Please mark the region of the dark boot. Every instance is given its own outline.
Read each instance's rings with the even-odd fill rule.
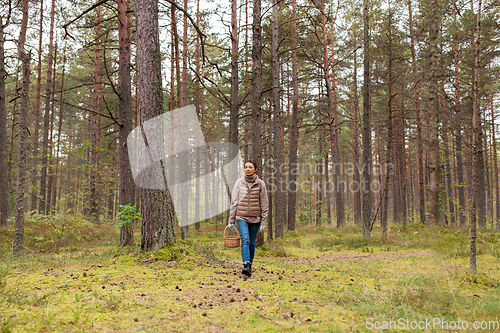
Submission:
[[[247,276],[251,276],[251,264],[249,263],[244,263],[244,266],[242,270],[242,274],[246,275]]]

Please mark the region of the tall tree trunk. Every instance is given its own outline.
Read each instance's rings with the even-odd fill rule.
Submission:
[[[101,82],[100,59],[99,61],[100,53],[100,5],[97,8],[97,20],[95,46],[94,69],[94,83],[93,104],[93,108],[96,113],[92,113],[90,117],[91,148],[90,149],[90,174],[89,183],[90,191],[89,200],[90,218],[95,223],[99,223],[98,201],[97,182],[97,178],[98,174],[97,170],[98,166],[98,143],[100,135],[100,128],[98,125],[98,120],[99,116],[97,113],[101,113]]]
[[[230,108],[229,139],[230,143],[235,144],[230,146],[229,159],[231,161],[238,152],[232,149],[239,146],[238,120],[239,108],[238,87],[239,83],[238,70],[238,37],[237,14],[237,0],[232,0],[231,3],[231,67],[232,70],[231,75],[231,85]],[[235,168],[231,168],[229,172],[229,178],[228,180],[229,184],[234,184],[238,177],[237,171]]]
[[[448,113],[446,109],[445,77],[443,61],[441,61],[441,91],[443,114],[443,126],[442,130],[443,134],[443,142],[445,158],[446,178],[445,176],[447,192],[448,200],[448,209],[450,216],[450,224],[455,224],[456,220],[454,202],[453,198],[452,179],[450,160],[449,138],[448,135]]]
[[[273,191],[268,190],[268,204],[269,208],[267,226],[268,224],[268,229],[267,240],[270,241],[275,237],[274,214],[274,209],[273,198],[275,198]],[[272,128],[271,113],[270,111],[267,121],[268,121],[267,134],[269,139],[267,145],[265,149],[266,158],[267,162],[273,158],[272,153],[272,143],[271,139],[272,135]],[[269,183],[265,186],[276,186],[276,183],[274,175],[275,170],[273,165],[269,163],[266,163],[267,170],[266,171],[266,179],[269,179]]]
[[[10,204],[9,199],[10,197],[9,184],[7,142],[7,116],[5,100],[5,76],[4,53],[4,26],[0,15],[0,227],[6,226],[9,213],[9,209],[8,208]]]
[[[406,168],[406,161],[405,154],[406,156],[405,139],[405,124],[404,113],[405,109],[404,105],[404,101],[401,101],[401,105],[400,116],[398,120],[399,125],[398,132],[398,140],[397,144],[398,148],[398,152],[397,156],[398,162],[399,187],[399,211],[402,221],[402,225],[406,227],[407,219],[406,198],[407,188],[405,168]]]
[[[293,96],[292,109],[292,118],[289,130],[289,142],[290,146],[289,151],[289,172],[288,181],[289,185],[288,206],[288,231],[295,231],[296,201],[297,183],[296,185],[297,175],[297,131],[298,103],[299,94],[298,89],[297,64],[297,37],[296,12],[297,8],[296,0],[292,0],[292,23],[291,36],[292,44],[291,48],[292,76]],[[328,153],[326,149],[326,154]]]
[[[188,15],[184,14],[183,19],[183,44],[182,57],[183,61],[182,78],[182,100],[181,107],[187,106],[187,84],[188,86],[187,70],[188,62],[187,64],[188,37],[187,16]],[[183,200],[182,199],[181,232],[181,239],[186,239],[189,227],[188,222],[189,199],[190,193],[187,187],[183,187],[181,193]],[[181,165],[189,165],[190,156],[190,151],[186,151],[180,155],[182,163]],[[190,168],[185,168],[185,169],[178,170],[183,174],[190,172]],[[188,7],[188,1],[184,0],[184,9],[187,13]],[[186,133],[182,132],[180,140],[184,141]],[[185,118],[180,119],[180,123],[185,123]]]
[[[52,193],[52,198],[51,202],[55,210],[56,204],[57,183],[58,181],[59,165],[60,145],[61,139],[62,125],[64,105],[64,81],[66,61],[66,46],[64,50],[63,61],[63,65],[61,79],[61,89],[60,98],[59,113],[58,134],[56,152],[55,174],[54,179],[54,185]],[[61,178],[61,184],[62,182],[62,176]]]
[[[459,217],[459,222],[461,227],[464,227],[466,223],[466,218],[464,212],[465,208],[465,197],[463,167],[462,138],[461,123],[460,100],[459,66],[458,51],[458,43],[457,38],[454,38],[454,94],[455,128],[455,145],[457,169],[456,168],[457,180],[457,188],[459,203],[457,209]],[[454,12],[454,19],[456,20],[457,13],[455,7]]]
[[[284,192],[282,187],[283,185],[283,177],[281,165],[282,156],[281,147],[281,127],[280,104],[280,100],[279,91],[280,87],[279,80],[279,73],[278,26],[278,5],[277,0],[272,0],[272,38],[271,45],[272,79],[272,99],[274,131],[274,142],[273,146],[274,150],[274,161],[275,199],[275,223],[276,237],[284,238],[285,209]]]
[[[337,217],[337,227],[345,226],[345,218],[343,192],[340,185],[341,173],[340,155],[338,141],[338,130],[337,107],[336,98],[335,75],[335,61],[333,51],[332,54],[332,80],[330,80],[329,62],[327,38],[326,14],[323,14],[322,17],[322,39],[323,53],[323,68],[328,99],[328,110],[330,118],[329,121],[330,139],[332,148],[332,157],[336,205]],[[325,13],[325,5],[324,0],[321,1],[321,11]],[[333,26],[332,29],[332,52],[334,43],[333,40]]]
[[[37,75],[36,93],[35,102],[34,118],[35,124],[34,123],[33,144],[33,166],[31,176],[32,187],[31,206],[31,213],[35,214],[37,210],[38,181],[38,154],[39,138],[40,106],[41,84],[42,52],[43,28],[43,0],[40,0],[40,11],[39,34],[38,54]]]
[[[431,76],[429,96],[430,113],[429,150],[429,176],[430,180],[429,193],[430,197],[429,204],[429,221],[433,224],[438,224],[439,220],[439,191],[440,179],[439,175],[440,169],[438,131],[439,133],[439,119],[438,98],[439,94],[438,79],[438,48],[437,43],[439,12],[439,5],[437,0],[431,0],[430,5],[431,20],[430,21],[430,72]]]
[[[420,100],[419,93],[418,76],[416,66],[416,57],[415,53],[412,12],[412,0],[408,0],[409,23],[410,33],[411,48],[412,66],[414,81],[415,97],[415,110],[417,129],[418,157],[418,170],[419,192],[419,206],[420,222],[424,224],[426,220],[425,209],[424,177],[423,162],[423,156],[422,133],[421,119],[420,114]]]
[[[195,230],[201,230],[200,219],[200,191],[201,163],[196,163],[196,178],[195,201]],[[195,80],[195,104],[196,112],[200,120],[203,132],[205,135],[203,114],[201,111],[200,87],[199,80]],[[195,54],[195,58],[196,72],[199,73],[201,68],[200,63],[200,37],[198,34],[196,37]],[[196,14],[196,23],[199,27],[200,21],[200,0],[196,0],[197,7]],[[201,161],[200,149],[197,149],[196,154],[196,161]]]
[[[48,207],[46,207],[47,195],[46,197],[47,179],[48,160],[50,113],[50,108],[51,102],[50,100],[52,85],[53,50],[53,43],[55,12],[55,0],[52,0],[50,31],[49,46],[47,69],[47,76],[45,97],[44,124],[43,142],[41,164],[42,164],[40,182],[40,190],[39,211],[40,214],[46,214]]]
[[[128,156],[127,137],[132,129],[132,106],[131,83],[130,44],[130,35],[129,31],[130,19],[128,12],[128,4],[127,0],[117,0],[118,20],[119,58],[119,103],[118,107],[119,111],[119,121],[121,125],[119,129],[120,182],[119,199],[119,205],[134,205],[134,184]],[[120,246],[134,246],[133,228],[132,224],[120,228]]]
[[[319,160],[316,164],[317,180],[317,189],[316,212],[316,226],[320,226],[321,224],[323,200],[322,186],[323,182],[323,170],[322,172],[323,163],[322,159],[323,155],[323,146],[324,138],[320,137],[318,141],[318,156]]]
[[[389,35],[388,58],[388,77],[389,75],[388,83],[389,99],[388,103],[387,136],[386,163],[384,172],[386,177],[383,192],[383,214],[381,222],[382,230],[382,239],[386,240],[388,236],[388,213],[389,209],[388,202],[388,189],[390,182],[390,178],[392,171],[392,165],[393,157],[392,159],[393,141],[394,138],[393,133],[393,105],[394,101],[393,84],[393,65],[392,42],[392,12],[389,6]]]
[[[25,48],[26,34],[28,19],[28,0],[23,0],[22,5],[22,17],[20,35],[18,46],[18,52],[20,60],[22,63],[22,70],[23,76],[22,85],[20,93],[19,126],[18,162],[16,200],[16,216],[13,246],[13,254],[17,256],[23,254],[24,248],[24,204],[26,169],[26,156],[27,118],[29,81],[30,71],[30,55]]]
[[[478,91],[478,82],[479,78],[478,71],[479,58],[480,40],[481,10],[481,0],[478,0],[478,6],[477,19],[475,35],[473,38],[473,44],[474,62],[472,68],[473,87],[472,98],[473,113],[472,114],[472,133],[473,155],[473,171],[472,194],[470,220],[470,272],[474,274],[477,272],[476,263],[476,226],[477,206],[479,183],[479,158],[478,154],[480,135],[480,115]]]
[[[141,128],[145,121],[163,113],[163,103],[160,48],[159,41],[158,14],[158,0],[136,0],[135,5],[137,36],[138,88],[138,111],[140,115]],[[174,226],[174,210],[167,186],[165,190],[141,189],[141,207],[142,223],[141,252],[153,251],[175,241]]]
[[[371,133],[370,104],[370,75],[369,71],[370,63],[370,52],[369,21],[368,10],[369,2],[368,0],[364,0],[363,19],[364,23],[363,34],[363,112],[363,131],[362,135],[363,145],[363,151],[362,155],[363,163],[363,180],[364,184],[371,184],[370,175],[372,157],[371,150]],[[370,232],[372,209],[372,200],[371,187],[367,190],[369,191],[363,190],[363,238],[370,238]]]
[[[51,202],[54,178],[53,160],[54,156],[53,153],[54,131],[55,98],[56,78],[56,74],[58,55],[58,47],[56,42],[54,50],[53,73],[53,77],[51,97],[50,123],[49,140],[49,147],[48,156],[49,154],[48,173],[47,198],[46,209],[47,214],[52,214],[54,207],[52,201]]]
[[[483,133],[482,126],[481,111],[479,111],[478,128],[477,138],[478,142],[477,161],[477,187],[478,185],[477,194],[477,216],[478,224],[479,228],[486,228],[486,208],[485,175],[485,167],[483,141],[484,134]],[[478,71],[478,67],[476,67],[476,71]],[[479,107],[479,99],[477,102]]]
[[[496,125],[494,119],[495,119],[493,101],[493,95],[491,92],[490,96],[491,118],[492,129],[491,133],[492,137],[492,141],[493,159],[494,163],[495,185],[495,201],[496,199],[495,208],[495,216],[494,223],[496,220],[496,231],[499,232],[500,230],[500,197],[499,184],[497,155],[498,155],[497,147],[496,142]]]
[[[358,189],[354,191],[354,219],[355,225],[360,225],[362,217],[361,197],[361,193],[364,189],[361,188],[360,174],[359,165],[360,161],[358,140],[359,136],[358,129],[359,126],[358,121],[358,112],[359,114],[358,106],[359,102],[358,99],[357,76],[357,52],[355,49],[354,55],[353,90],[354,97],[353,100],[354,104],[353,111],[353,118],[354,128],[353,137],[354,149],[353,154],[354,182],[358,188]]]
[[[252,151],[251,155],[253,160],[260,166],[262,165],[261,146],[261,128],[262,110],[261,93],[262,89],[261,84],[262,67],[261,32],[262,29],[261,24],[261,0],[254,0],[253,3],[252,50],[252,60],[253,64],[252,69],[252,117],[253,121],[252,128]],[[258,171],[263,169],[258,167],[257,174],[261,177],[262,173]]]

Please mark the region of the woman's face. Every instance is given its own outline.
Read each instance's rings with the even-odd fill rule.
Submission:
[[[248,161],[245,165],[244,170],[245,168],[245,174],[249,176],[253,175],[256,171],[256,170],[253,164],[249,162]]]

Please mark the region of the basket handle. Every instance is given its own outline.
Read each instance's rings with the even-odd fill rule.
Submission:
[[[236,225],[232,224],[234,225],[228,225],[230,224],[226,225],[225,230],[224,228],[224,233],[223,237],[225,238],[226,229],[231,226],[236,227]],[[239,233],[239,230],[237,227],[238,231]]]

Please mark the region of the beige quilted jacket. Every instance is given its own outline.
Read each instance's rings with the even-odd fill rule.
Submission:
[[[236,182],[231,193],[231,207],[229,215],[229,223],[235,224],[236,219],[242,219],[243,216],[250,223],[256,223],[261,222],[262,229],[266,226],[268,213],[268,198],[266,186],[263,180],[261,180],[257,175],[255,181],[250,183],[246,181],[246,176],[244,175],[236,181]]]

